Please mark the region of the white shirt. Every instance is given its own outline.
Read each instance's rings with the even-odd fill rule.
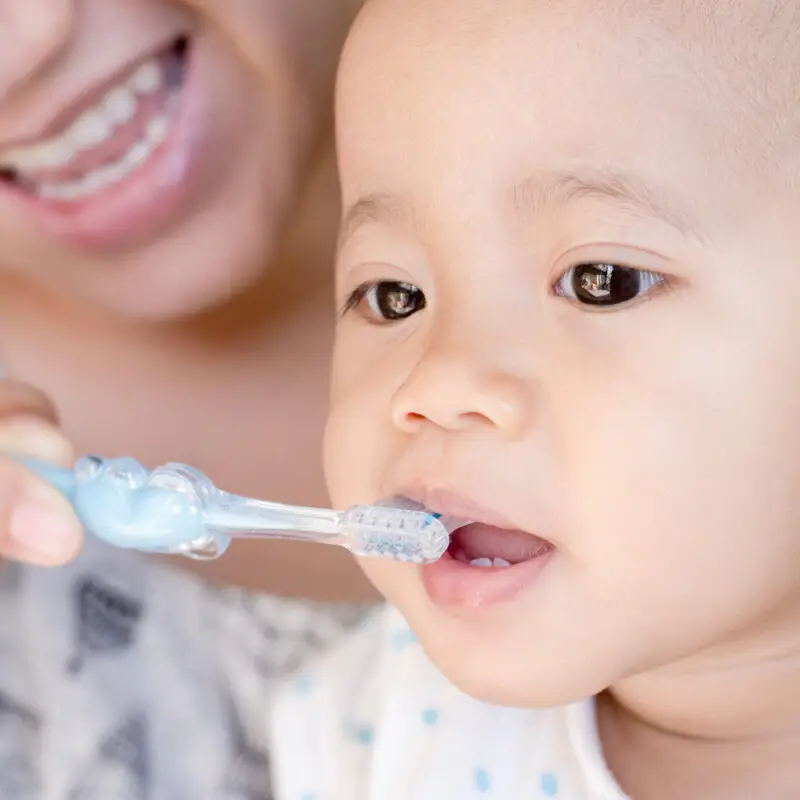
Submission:
[[[548,710],[512,709],[479,702],[453,688],[427,658],[398,611],[382,608],[360,628],[278,690],[269,720],[275,800],[478,800],[491,797],[506,800],[627,800],[605,765],[597,734],[594,701]]]

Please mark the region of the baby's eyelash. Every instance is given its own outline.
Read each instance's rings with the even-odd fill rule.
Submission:
[[[367,283],[365,282],[354,289],[347,297],[340,310],[340,316],[343,316],[356,308],[361,302],[372,285],[371,283]]]

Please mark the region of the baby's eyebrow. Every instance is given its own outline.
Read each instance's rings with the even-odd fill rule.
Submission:
[[[588,170],[581,173],[553,172],[536,172],[516,184],[511,191],[512,207],[515,213],[539,213],[545,208],[568,204],[584,198],[612,202],[636,213],[661,220],[685,235],[691,235],[702,241],[689,209],[669,199],[665,191],[654,188],[636,176],[605,170]],[[413,209],[409,200],[403,196],[384,192],[377,192],[363,196],[345,209],[340,228],[338,247],[340,252],[361,226],[371,222],[384,222],[390,224],[407,224],[413,216]]]
[[[548,207],[568,204],[583,198],[604,201],[611,201],[634,212],[659,219],[686,235],[700,237],[690,211],[668,198],[666,192],[650,186],[637,176],[605,170],[592,170],[581,173],[553,172],[540,172],[532,174],[514,186],[511,194],[514,210],[518,213],[537,213]]]
[[[338,250],[341,251],[361,226],[370,222],[379,222],[396,223],[407,222],[411,216],[411,205],[408,200],[400,196],[387,193],[378,192],[365,195],[345,209],[340,227],[338,243]]]

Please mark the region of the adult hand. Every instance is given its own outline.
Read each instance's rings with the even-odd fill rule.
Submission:
[[[43,566],[61,565],[72,559],[80,550],[83,540],[82,528],[69,503],[59,492],[18,464],[10,456],[28,456],[64,466],[71,465],[74,459],[73,447],[58,427],[58,415],[52,402],[39,391],[29,386],[11,381],[0,380],[0,557]]]

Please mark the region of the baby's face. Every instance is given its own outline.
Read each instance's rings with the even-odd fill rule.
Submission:
[[[484,523],[454,537],[449,555],[431,568],[367,559],[362,565],[381,591],[402,610],[434,662],[459,686],[489,700],[537,705],[572,701],[639,673],[668,668],[729,667],[756,637],[769,650],[800,614],[800,375],[797,198],[769,180],[757,154],[738,146],[746,131],[730,101],[698,79],[697,58],[627,4],[570,3],[480,0],[378,0],[368,5],[345,54],[339,96],[340,155],[346,217],[338,269],[339,325],[326,462],[333,498],[341,506],[401,494]],[[498,556],[512,567],[463,563]]]

